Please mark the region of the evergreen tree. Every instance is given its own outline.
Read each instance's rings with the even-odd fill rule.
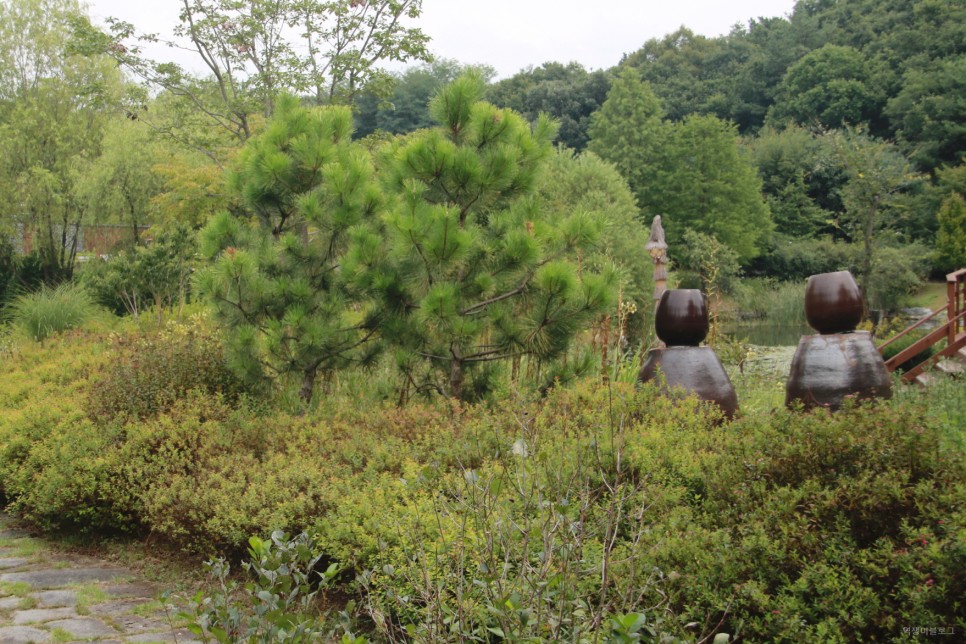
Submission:
[[[770,214],[761,194],[761,182],[751,161],[738,147],[737,132],[733,126],[715,117],[692,115],[679,124],[663,122],[660,102],[634,69],[627,68],[618,75],[605,102],[592,123],[590,150],[615,164],[629,183],[647,219],[656,214],[662,214],[669,245],[680,248],[685,230],[690,229],[713,236],[736,251],[743,262],[757,255],[771,228]]]
[[[399,364],[411,384],[462,400],[487,391],[489,365],[526,355],[547,360],[566,352],[575,334],[610,305],[616,278],[611,271],[597,273],[573,259],[591,250],[601,231],[601,222],[581,211],[550,221],[534,198],[535,182],[550,150],[555,128],[547,118],[541,118],[533,129],[519,114],[479,101],[484,85],[478,76],[466,75],[441,91],[431,102],[431,113],[440,126],[394,142],[384,156],[387,189],[399,197],[386,219],[386,245],[376,232],[361,232],[346,271],[381,298],[385,336],[399,345]]]
[[[220,213],[202,232],[202,254],[215,263],[201,275],[200,286],[214,304],[218,320],[224,325],[234,367],[252,379],[290,375],[301,378],[300,397],[310,402],[318,374],[329,372],[352,361],[372,357],[358,352],[374,334],[374,321],[355,305],[339,270],[352,232],[374,220],[382,202],[368,153],[351,141],[352,113],[348,107],[304,109],[291,97],[280,98],[277,111],[264,133],[248,141],[240,156],[237,170],[229,176],[229,187],[244,207],[244,213]]]
[[[656,205],[658,188],[665,175],[664,158],[667,152],[668,140],[671,134],[671,126],[663,120],[664,112],[660,100],[656,97],[648,83],[642,80],[637,70],[631,67],[625,67],[619,71],[600,110],[593,115],[589,133],[591,140],[587,148],[601,158],[615,165],[632,189],[640,207],[649,215],[662,214],[652,209]]]

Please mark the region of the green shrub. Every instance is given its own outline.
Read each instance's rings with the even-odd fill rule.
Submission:
[[[757,260],[754,265],[754,269],[780,281],[802,281],[815,274],[845,270],[855,271],[859,263],[859,250],[853,245],[841,242],[836,242],[829,238],[797,238],[776,236],[769,253]]]
[[[110,367],[93,380],[87,407],[92,417],[107,421],[116,417],[146,418],[171,408],[174,403],[193,390],[209,394],[221,394],[231,401],[250,391],[228,367],[220,338],[201,316],[196,316],[185,323],[170,322],[155,332],[115,336]]]
[[[867,301],[872,309],[888,312],[893,312],[905,305],[909,297],[920,290],[930,270],[930,249],[921,244],[908,244],[901,247],[885,247],[877,249],[874,261],[872,277],[868,281]]]
[[[723,620],[723,629],[755,641],[802,639],[813,641],[856,641],[897,637],[902,625],[926,623],[962,627],[964,579],[958,572],[966,562],[966,548],[962,539],[965,517],[961,501],[966,491],[966,478],[961,457],[943,449],[943,425],[928,420],[924,409],[914,406],[884,404],[848,410],[839,414],[783,412],[745,419],[726,429],[728,437],[717,450],[701,475],[700,502],[683,509],[682,524],[666,520],[656,526],[649,544],[658,568],[677,572],[666,590],[675,613],[685,620]],[[692,458],[693,449],[668,453],[676,462]]]
[[[684,234],[684,247],[680,259],[680,266],[687,270],[689,276],[697,275],[700,281],[700,286],[694,287],[710,292],[730,293],[741,271],[737,252],[719,241],[715,236],[688,229]]]
[[[9,304],[9,315],[14,324],[22,329],[35,341],[42,342],[52,335],[70,329],[78,327],[91,317],[95,309],[95,305],[86,291],[82,287],[72,283],[65,283],[53,288],[43,286],[36,292],[19,296]]]
[[[574,390],[554,389],[547,404],[509,403],[489,412],[469,411],[461,418],[462,446],[456,461],[411,461],[399,476],[386,473],[346,491],[344,501],[315,525],[319,547],[358,571],[371,617],[384,637],[437,641],[502,637],[513,640],[542,639],[548,641],[592,639],[615,619],[631,620],[640,634],[668,635],[663,601],[645,602],[661,596],[662,575],[637,546],[647,525],[675,498],[642,477],[642,470],[629,466],[625,452],[637,436],[637,420],[665,432],[678,425],[711,425],[708,411],[698,411],[693,400],[678,404],[658,396],[652,388],[636,394],[631,386],[614,385],[613,406],[607,404],[606,395],[585,383]]]
[[[83,407],[87,375],[101,367],[104,356],[104,344],[79,332],[52,337],[42,345],[26,341],[0,361],[0,495],[16,509],[48,529],[69,526],[82,530],[115,529],[119,523],[111,515],[111,498],[124,493],[107,482],[111,464],[103,458],[113,443],[110,429],[103,429],[87,420]],[[122,517],[122,523],[131,517]]]
[[[330,486],[321,482],[346,473],[327,461],[323,443],[312,439],[317,435],[304,420],[281,415],[263,416],[244,408],[233,410],[218,398],[195,394],[177,404],[165,414],[126,426],[126,439],[118,448],[119,484],[136,499],[141,523],[152,533],[192,553],[237,552],[251,536],[267,529],[291,532],[305,526],[332,505]]]
[[[190,610],[181,614],[191,622],[187,628],[207,642],[211,640],[227,644],[237,642],[283,642],[291,644],[321,641],[328,633],[315,601],[319,592],[339,571],[333,563],[324,573],[315,570],[320,557],[312,552],[308,536],[304,533],[290,539],[282,531],[274,531],[268,541],[253,536],[249,541],[249,560],[241,564],[252,580],[242,585],[229,576],[230,566],[224,558],[218,558],[205,563],[208,574],[208,592],[200,591],[192,600]],[[350,635],[342,641],[356,642]]]
[[[375,638],[450,641],[466,639],[572,640],[634,636],[695,641],[726,632],[749,641],[878,641],[902,638],[902,627],[919,623],[966,629],[966,464],[963,459],[966,383],[949,381],[935,391],[897,390],[894,400],[829,412],[755,411],[722,426],[708,405],[662,397],[653,388],[579,382],[536,401],[505,398],[483,407],[448,403],[404,407],[351,404],[335,395],[307,415],[291,415],[192,390],[150,416],[86,414],[87,375],[115,364],[117,347],[100,335],[52,337],[46,345],[28,344],[0,363],[0,490],[13,507],[47,528],[146,532],[191,552],[237,554],[251,534],[312,528],[312,556],[337,562],[346,572],[331,581],[356,601]],[[268,596],[249,600],[254,607],[276,606]]]
[[[140,245],[121,250],[108,260],[95,259],[85,264],[80,274],[80,279],[100,303],[119,315],[126,313],[138,319],[141,313],[153,309],[160,322],[163,310],[184,305],[190,294],[190,276],[192,272],[196,241],[194,232],[182,225],[166,230],[155,231],[155,238],[146,246]]]

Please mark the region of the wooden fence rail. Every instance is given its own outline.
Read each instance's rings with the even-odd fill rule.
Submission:
[[[887,347],[934,318],[945,312],[947,321],[886,361],[886,367],[891,372],[923,351],[945,340],[946,346],[928,359],[903,373],[902,380],[910,383],[927,368],[944,358],[953,355],[966,345],[966,269],[961,269],[946,276],[947,286],[947,303],[878,347],[880,354]]]

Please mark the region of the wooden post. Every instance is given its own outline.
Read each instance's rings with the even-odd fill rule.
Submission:
[[[654,262],[654,269],[653,276],[654,286],[655,314],[658,303],[666,289],[668,275],[666,266],[668,262],[667,247],[664,230],[661,221],[661,215],[656,215],[652,223],[650,237],[645,247]],[[657,347],[665,347],[664,343],[658,338]]]
[[[947,315],[948,329],[947,346],[952,347],[957,333],[958,322],[953,322],[959,311],[957,299],[957,283],[953,274],[947,276]]]

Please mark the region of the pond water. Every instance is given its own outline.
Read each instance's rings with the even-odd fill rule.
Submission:
[[[760,346],[797,346],[802,335],[812,335],[817,333],[806,324],[794,325],[779,325],[764,323],[745,324],[726,324],[721,327],[725,333],[737,339],[746,339],[749,344]]]

